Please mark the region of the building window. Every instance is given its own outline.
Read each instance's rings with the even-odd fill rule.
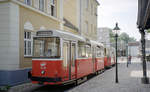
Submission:
[[[56,16],[55,12],[56,13],[55,11],[55,6],[56,8],[55,4],[55,0],[51,0],[50,6],[51,10],[50,8],[51,12],[51,16]]]
[[[51,4],[55,4],[55,0],[51,0]]]
[[[91,2],[91,16],[93,13],[94,8],[93,10],[93,4]]]
[[[31,0],[24,0],[24,3],[28,5],[32,5],[32,4]]]
[[[93,25],[91,23],[91,32],[92,34],[94,30],[93,29]]]
[[[85,4],[86,8],[87,10],[89,6],[89,0],[86,0],[86,6]]]
[[[44,0],[39,0],[39,9],[42,11],[44,11]]]
[[[94,9],[95,13],[94,11],[96,17],[97,15],[97,8],[95,7]]]
[[[85,21],[85,32],[88,32],[88,23],[89,22]]]
[[[32,56],[32,37],[31,32],[26,32],[25,30],[24,35],[24,56]]]

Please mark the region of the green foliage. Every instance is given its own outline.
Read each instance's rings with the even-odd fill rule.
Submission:
[[[118,38],[118,41],[122,41],[121,40],[125,42],[135,42],[137,40],[133,37],[128,37],[130,36],[126,33],[124,32],[120,34]],[[115,42],[115,35],[112,31],[111,29],[110,32],[110,41],[111,43]]]
[[[110,42],[115,42],[115,38],[114,40],[115,34],[111,31],[113,30],[109,30],[110,38]]]
[[[124,32],[119,36],[120,38],[120,39],[126,42],[129,41],[130,38],[128,34]]]

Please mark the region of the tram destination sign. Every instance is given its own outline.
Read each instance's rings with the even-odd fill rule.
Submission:
[[[52,36],[53,34],[53,32],[51,31],[38,31],[36,35],[39,36]]]

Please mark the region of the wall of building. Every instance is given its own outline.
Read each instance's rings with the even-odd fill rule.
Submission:
[[[129,46],[128,49],[128,55],[134,56],[135,57],[139,55],[139,46]]]
[[[90,39],[97,40],[97,6],[99,5],[96,0],[81,0],[81,33],[84,37],[89,38],[90,36]],[[88,28],[86,28],[87,26],[85,25],[88,25]],[[87,1],[89,1],[88,3],[87,5]]]
[[[63,3],[63,11],[64,25],[64,30],[70,32],[77,34],[78,34],[79,30],[79,18],[78,13],[81,11],[78,10],[79,4],[78,0],[64,0]]]
[[[98,28],[97,31],[97,41],[103,43],[106,47],[110,47],[110,30],[112,29],[108,28]]]
[[[24,81],[24,79],[27,80],[27,78],[23,77],[20,77],[23,75],[19,75],[18,70],[21,74],[24,73],[19,70],[19,6],[13,3],[9,2],[0,2],[0,86],[7,85],[14,85],[21,82],[22,81]],[[24,78],[23,79],[22,79],[20,78]]]
[[[19,35],[19,18],[18,20],[19,14],[19,7],[15,4],[7,2],[0,2],[0,70],[9,70],[18,69],[19,67],[19,48],[18,50],[19,46],[19,37],[15,35]]]

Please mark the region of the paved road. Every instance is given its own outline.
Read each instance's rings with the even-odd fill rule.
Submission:
[[[46,86],[32,85],[27,88],[24,88],[23,91],[9,91],[12,92],[150,92],[150,84],[144,85],[146,84],[141,84],[142,70],[140,59],[134,58],[132,60],[132,65],[131,63],[127,69],[126,64],[126,59],[119,59],[118,71],[119,75],[119,82],[117,85],[115,82],[115,67],[112,68],[99,75],[92,78],[86,82],[81,84],[81,85],[76,86],[70,85],[64,86],[58,87],[60,86]],[[148,63],[148,70],[150,70],[150,63]],[[148,76],[150,77],[150,72],[148,72]]]
[[[117,85],[115,82],[115,68],[113,68],[109,70],[108,70],[104,73],[92,79],[77,87],[73,88],[74,89],[67,91],[70,92],[150,92],[150,84],[146,85],[145,84],[141,84],[142,70],[140,59],[135,58],[135,59],[132,60],[132,65],[131,63],[127,69],[126,64],[126,60],[121,61],[120,59],[119,62],[121,64],[117,65],[120,67],[118,68],[119,74],[119,82]],[[148,65],[148,66],[150,66],[149,62]],[[150,74],[147,75],[150,77]],[[148,67],[149,71],[150,69],[149,67]]]

